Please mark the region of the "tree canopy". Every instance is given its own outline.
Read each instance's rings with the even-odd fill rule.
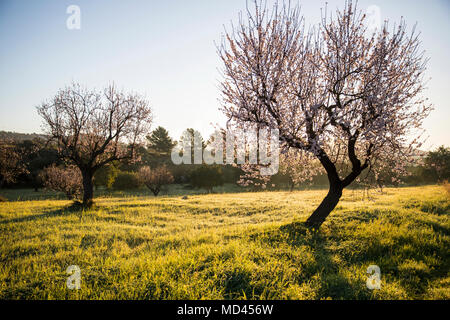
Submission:
[[[51,99],[43,103],[37,109],[43,120],[46,133],[56,143],[60,156],[76,165],[82,173],[84,194],[83,199],[83,204],[88,206],[92,203],[93,193],[93,176],[96,170],[109,163],[116,160],[131,159],[135,156],[135,151],[141,140],[148,132],[152,118],[151,109],[147,100],[143,97],[135,93],[127,93],[121,90],[117,89],[115,85],[109,85],[101,91],[95,90],[89,90],[78,84],[75,83],[61,90]]]
[[[431,107],[423,96],[426,62],[415,27],[409,34],[403,20],[391,30],[387,21],[379,32],[369,33],[366,23],[367,18],[350,0],[344,10],[338,10],[332,15],[324,11],[321,23],[313,28],[306,28],[299,7],[276,3],[272,11],[255,0],[253,11],[249,9],[225,36],[219,51],[223,64],[223,80],[221,86],[224,113],[229,119],[230,126],[245,127],[253,124],[279,129],[280,141],[284,148],[291,148],[310,153],[320,162],[328,177],[330,188],[328,195],[306,223],[310,226],[319,227],[338,202],[344,189],[357,179],[365,169],[377,171],[376,163],[386,163],[386,159],[395,159],[394,171],[404,167],[412,151],[420,147],[420,133],[422,121],[429,114]]]

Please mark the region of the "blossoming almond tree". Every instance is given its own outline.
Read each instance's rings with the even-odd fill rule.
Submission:
[[[83,186],[82,181],[82,176],[80,171],[78,167],[71,165],[65,168],[61,168],[53,164],[40,172],[40,177],[46,189],[62,192],[66,195],[69,200],[72,200],[80,197],[82,193]]]
[[[60,156],[78,167],[81,171],[83,184],[83,205],[88,207],[92,205],[93,197],[93,176],[98,169],[111,162],[117,160],[134,158],[136,147],[147,133],[152,120],[150,107],[148,101],[139,95],[120,91],[113,85],[106,87],[103,91],[89,90],[75,83],[70,86],[60,90],[52,99],[43,103],[37,109],[44,121],[44,127],[47,134],[56,142]]]
[[[165,165],[152,169],[148,166],[141,167],[138,173],[138,177],[143,184],[144,184],[151,190],[155,197],[158,195],[164,185],[167,185],[173,183],[174,179],[172,175]]]
[[[325,9],[320,25],[307,29],[298,7],[276,3],[271,11],[255,0],[253,12],[248,8],[245,18],[241,16],[238,23],[225,36],[222,44],[218,49],[223,65],[223,80],[221,86],[223,97],[223,110],[231,123],[239,127],[254,124],[279,129],[280,142],[283,146],[311,153],[321,164],[327,174],[330,188],[323,201],[307,220],[307,226],[318,228],[339,202],[343,190],[359,177],[364,170],[377,170],[376,159],[397,157],[398,161],[395,169],[399,169],[412,151],[420,146],[421,124],[432,108],[422,96],[426,61],[420,47],[420,42],[414,27],[409,34],[404,20],[390,31],[387,21],[381,30],[370,33],[365,25],[366,17],[349,1],[343,9],[330,16]]]

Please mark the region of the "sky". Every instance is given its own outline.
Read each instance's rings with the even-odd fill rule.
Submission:
[[[153,108],[154,118],[153,128],[160,125],[168,129],[173,138],[178,139],[184,129],[190,127],[200,131],[207,138],[213,131],[213,124],[224,124],[225,118],[220,111],[219,88],[221,62],[216,51],[216,44],[220,43],[224,28],[229,28],[231,21],[236,22],[240,11],[245,10],[246,0],[176,0],[156,1],[70,0],[10,1],[0,0],[0,130],[28,133],[41,132],[41,120],[35,108],[43,101],[52,97],[58,90],[74,81],[99,89],[112,82],[124,89],[134,91],[146,96]],[[379,7],[382,20],[388,19],[392,23],[404,18],[409,26],[417,25],[426,54],[430,59],[426,76],[430,79],[426,93],[435,109],[424,124],[428,139],[423,149],[429,150],[441,145],[450,145],[450,84],[450,0],[379,0],[358,0],[358,7],[364,11],[372,5]],[[304,0],[300,2],[307,24],[316,24],[320,18],[320,9],[326,1]],[[70,5],[78,5],[81,12],[80,29],[71,30],[67,28],[66,22],[70,15],[66,11]],[[328,0],[328,8],[343,8],[344,0]]]

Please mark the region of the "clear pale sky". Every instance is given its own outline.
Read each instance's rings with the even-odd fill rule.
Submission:
[[[63,0],[33,1],[18,0],[10,1],[0,0],[0,130],[23,132],[40,132],[41,121],[35,108],[42,101],[53,96],[57,90],[74,80],[91,87],[100,88],[112,81],[125,89],[130,89],[146,95],[154,108],[154,127],[160,125],[168,129],[172,137],[177,138],[185,128],[192,127],[200,131],[206,138],[213,130],[211,123],[224,124],[224,118],[220,112],[218,82],[221,78],[217,69],[221,67],[214,42],[220,42],[224,25],[228,27],[231,20],[236,21],[240,10],[245,9],[245,0],[211,0],[123,1],[101,0],[67,1]],[[432,78],[428,84],[427,95],[436,108],[424,124],[429,138],[424,149],[428,150],[442,144],[450,145],[450,78],[450,0],[399,0],[359,0],[359,8],[365,11],[370,5],[377,5],[381,11],[381,18],[397,22],[402,15],[410,26],[417,22],[424,48],[430,59],[427,76]],[[320,17],[320,9],[326,1],[306,0],[300,1],[307,23],[317,23]],[[67,7],[73,3],[81,8],[81,30],[67,30]],[[344,1],[328,0],[328,6],[332,9],[343,6]]]

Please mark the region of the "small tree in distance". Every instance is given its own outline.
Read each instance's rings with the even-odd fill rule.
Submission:
[[[77,166],[81,171],[83,183],[83,206],[88,207],[93,204],[93,176],[98,169],[113,161],[135,158],[135,149],[140,143],[141,138],[147,134],[152,118],[148,101],[139,95],[132,93],[126,93],[117,89],[114,85],[110,85],[101,91],[87,89],[78,84],[74,83],[72,85],[60,90],[52,99],[43,103],[37,109],[44,121],[44,128],[47,134],[56,142],[59,154],[63,158]]]
[[[354,182],[364,170],[378,170],[375,160],[381,157],[389,157],[397,161],[391,171],[397,171],[421,144],[419,139],[422,123],[432,108],[422,96],[426,63],[417,32],[408,33],[404,21],[390,31],[387,21],[380,32],[369,33],[366,23],[367,19],[349,0],[344,9],[330,16],[325,9],[321,22],[317,27],[306,29],[298,7],[275,4],[272,12],[255,0],[253,12],[248,9],[246,18],[242,17],[225,36],[222,46],[218,48],[224,66],[221,90],[223,95],[223,110],[231,125],[242,128],[251,125],[278,129],[282,146],[311,153],[320,163],[327,174],[329,183],[329,192],[319,206],[306,221],[307,226],[318,228],[339,202],[344,189]]]
[[[172,149],[176,143],[170,138],[168,131],[164,128],[159,126],[151,132],[151,134],[146,137],[148,144],[148,148],[150,152],[159,155],[169,156]]]
[[[149,188],[156,197],[161,190],[164,185],[171,184],[174,180],[173,176],[167,168],[167,167],[163,165],[154,169],[149,169],[151,168],[147,166],[141,167],[138,173],[138,176],[141,182]]]
[[[51,190],[55,191],[62,192],[66,195],[69,200],[79,199],[81,197],[83,188],[82,181],[82,176],[79,168],[73,165],[69,166],[65,168],[57,167],[56,165],[52,165],[44,169],[39,175],[42,181],[45,188]]]
[[[446,148],[445,146],[441,146],[434,151],[430,151],[427,155],[425,159],[425,164],[427,168],[431,169],[432,174],[435,176],[438,182],[443,182],[450,179],[450,148]]]
[[[142,164],[147,165],[153,168],[157,167],[163,164],[170,165],[171,153],[172,148],[177,144],[169,135],[168,131],[164,127],[159,126],[151,132],[146,138],[147,148],[142,150],[144,155],[142,158]]]

